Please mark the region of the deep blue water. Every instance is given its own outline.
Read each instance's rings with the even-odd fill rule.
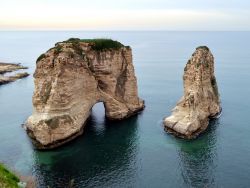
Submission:
[[[250,32],[79,32],[64,32],[0,32],[0,62],[18,62],[30,67],[29,72],[34,73],[36,58],[56,43],[71,37],[88,38],[98,38],[103,37],[115,39],[132,47],[133,51],[134,64],[138,81],[140,97],[146,101],[146,108],[141,114],[120,122],[108,122],[104,117],[103,105],[99,103],[94,106],[93,112],[82,136],[68,144],[53,151],[38,151],[33,148],[21,125],[32,112],[33,76],[0,87],[0,160],[18,172],[36,177],[39,187],[67,187],[70,180],[74,179],[74,187],[147,187],[151,188],[170,187],[223,187],[228,188],[239,187],[249,187],[250,181],[250,118],[250,79]],[[188,141],[176,138],[164,132],[161,119],[171,113],[171,110],[182,95],[183,89],[182,80],[183,68],[196,47],[201,45],[208,45],[215,57],[215,68],[223,110],[223,114],[218,120],[211,122],[208,130],[196,140]]]

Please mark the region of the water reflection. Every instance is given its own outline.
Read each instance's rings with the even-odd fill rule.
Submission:
[[[103,114],[95,111],[91,116],[85,128],[85,132],[83,136],[65,146],[54,151],[40,152],[36,150],[35,157],[35,164],[33,170],[33,174],[35,174],[38,180],[40,187],[47,187],[48,185],[51,187],[68,187],[70,179],[74,179],[74,185],[77,187],[98,187],[123,186],[132,186],[135,177],[136,169],[136,159],[138,147],[137,122],[137,117],[135,116],[126,120],[117,122],[111,122],[103,118]]]
[[[193,187],[197,188],[202,187],[200,188],[209,187],[218,187],[215,174],[217,165],[217,150],[216,146],[217,142],[216,128],[219,123],[219,120],[211,120],[209,128],[207,132],[197,139],[192,141],[188,141],[181,140],[178,145],[180,146],[178,151],[179,155],[179,166],[183,180],[184,187]]]

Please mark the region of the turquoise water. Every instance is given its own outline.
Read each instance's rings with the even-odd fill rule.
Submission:
[[[82,136],[68,144],[53,151],[38,151],[33,148],[21,125],[32,112],[32,106],[33,80],[32,76],[0,87],[0,161],[5,163],[18,172],[36,177],[40,188],[49,186],[55,188],[66,187],[73,178],[75,187],[148,187],[152,188],[169,187],[249,187],[250,161],[250,122],[249,118],[250,106],[250,80],[250,32],[78,32],[0,32],[0,61],[9,62],[18,62],[30,67],[29,72],[34,73],[36,58],[59,41],[72,37],[87,38],[105,37],[115,39],[132,47],[133,51],[134,64],[138,81],[140,97],[146,101],[146,108],[141,114],[120,122],[110,122],[105,120],[103,106],[101,102],[94,106],[93,112]],[[196,47],[202,45],[208,45],[215,57],[216,74],[223,108],[223,113],[219,120],[211,122],[208,130],[196,140],[188,141],[176,138],[164,132],[162,124],[163,117],[170,114],[171,110],[182,95],[182,76],[184,66]]]

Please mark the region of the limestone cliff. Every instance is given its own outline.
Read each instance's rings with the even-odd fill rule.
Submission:
[[[164,119],[165,130],[176,135],[180,137],[189,139],[197,137],[198,135],[206,129],[209,123],[209,119],[217,117],[221,111],[219,95],[217,87],[216,79],[214,73],[214,59],[212,54],[207,46],[202,46],[198,47],[192,56],[188,61],[184,70],[184,74],[183,78],[184,82],[184,95],[173,110],[172,115]]]
[[[91,40],[69,39],[70,40],[58,43],[52,48],[38,58],[36,68],[34,75],[35,81],[35,91],[33,97],[33,114],[28,119],[25,126],[28,134],[32,139],[36,147],[40,149],[47,149],[56,147],[71,140],[82,133],[86,121],[90,114],[92,108],[96,103],[100,102],[104,103],[106,117],[113,120],[119,120],[130,116],[144,108],[144,102],[138,98],[137,82],[132,61],[132,52],[130,47],[125,46],[118,42],[107,39],[95,39]]]

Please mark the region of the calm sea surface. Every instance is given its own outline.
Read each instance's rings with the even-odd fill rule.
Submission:
[[[250,32],[83,32],[77,31],[75,32],[0,32],[0,62],[8,62],[21,63],[29,68],[29,74],[34,72],[36,58],[59,41],[65,40],[71,37],[88,38],[98,38],[103,37],[115,39],[132,47],[133,51],[134,64],[138,81],[140,97],[146,101],[146,108],[141,114],[119,122],[109,122],[105,120],[103,104],[99,103],[94,106],[93,112],[82,136],[68,144],[53,151],[38,151],[33,148],[28,137],[21,126],[32,112],[32,97],[34,86],[32,76],[0,87],[0,161],[19,172],[26,175],[32,175],[37,178],[39,187],[63,188],[68,186],[70,180],[74,180],[75,187],[147,187],[151,188],[170,187],[223,187],[227,188],[240,187],[249,187],[250,183],[250,55]],[[215,57],[215,69],[222,103],[223,111],[221,118],[210,123],[210,128],[196,140],[188,141],[176,138],[163,131],[162,118],[170,114],[171,110],[182,95],[183,90],[182,77],[184,66],[196,47],[201,45],[208,45]]]

